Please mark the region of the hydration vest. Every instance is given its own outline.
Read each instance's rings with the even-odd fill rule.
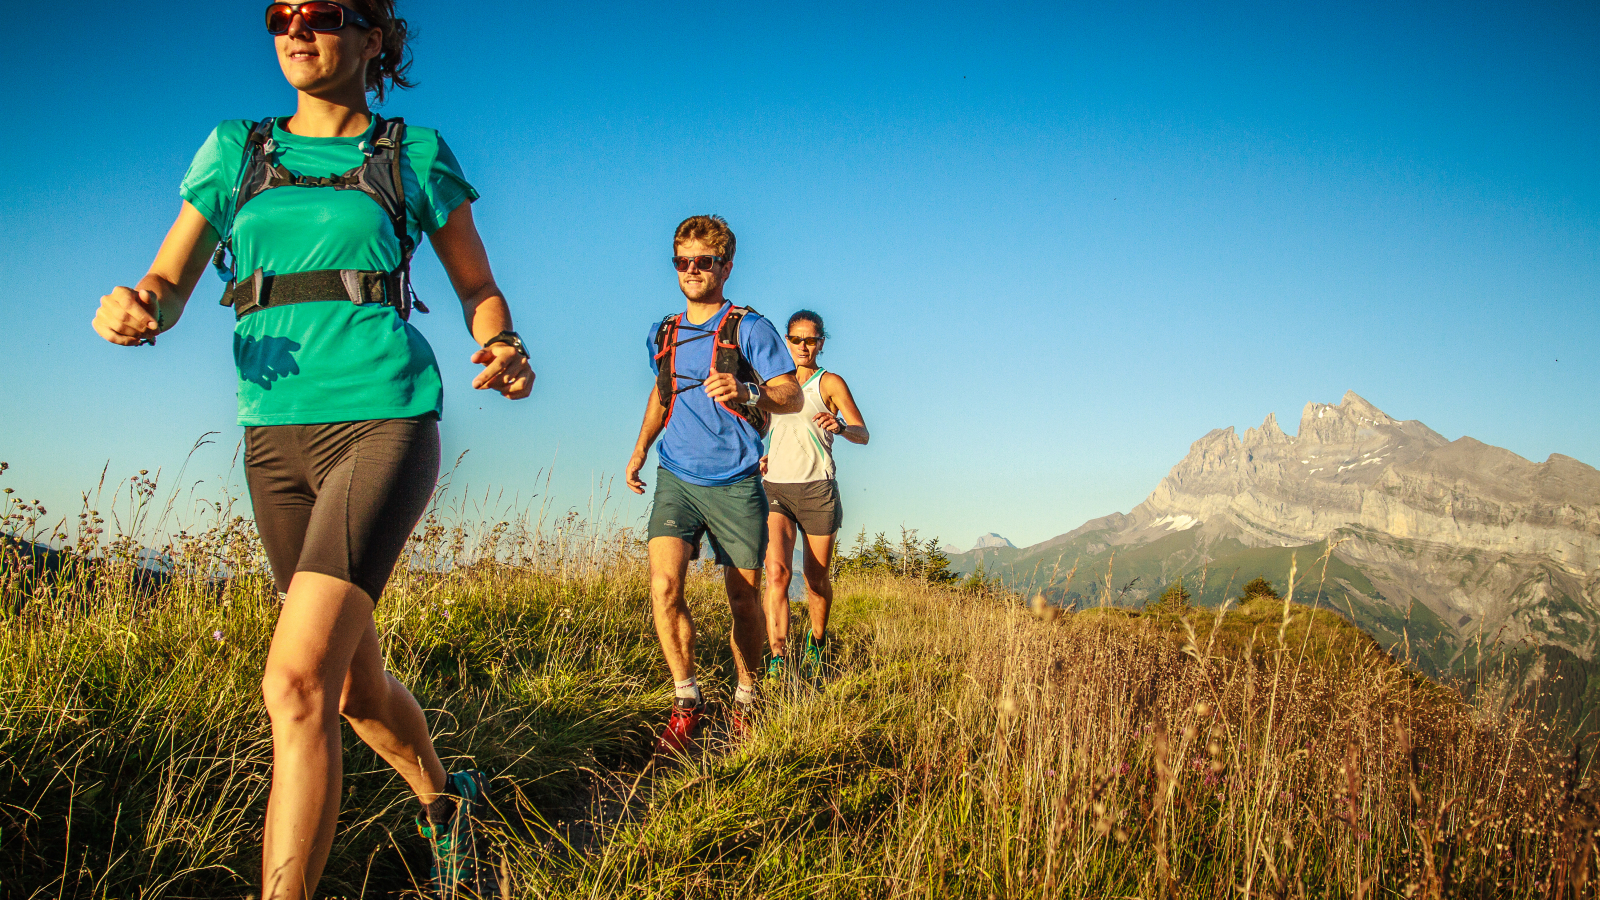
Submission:
[[[738,343],[738,328],[746,314],[757,314],[753,308],[730,305],[713,332],[703,332],[682,342],[677,339],[683,313],[669,315],[662,320],[656,334],[657,394],[659,401],[666,411],[663,427],[669,423],[678,393],[699,387],[704,381],[683,376],[694,383],[682,388],[676,386],[675,356],[678,345],[714,336],[714,349],[710,371],[732,373],[741,383],[758,383],[762,380],[744,355]],[[731,407],[719,401],[717,405],[732,415],[746,422],[761,436],[765,436],[770,423],[771,413],[752,406]]]
[[[364,161],[343,174],[320,177],[296,175],[277,162],[273,130],[277,119],[270,117],[253,125],[246,143],[225,232],[211,261],[227,284],[220,305],[234,307],[238,319],[264,308],[303,302],[345,300],[361,305],[374,304],[394,307],[404,321],[413,307],[425,313],[429,309],[415,298],[410,279],[410,262],[416,246],[407,229],[407,214],[401,167],[405,125],[403,119],[374,116],[373,141],[361,143]],[[339,270],[332,269],[268,276],[259,267],[241,282],[232,250],[233,226],[240,208],[264,191],[282,187],[330,188],[361,191],[378,203],[389,219],[399,243],[402,259],[393,271]]]

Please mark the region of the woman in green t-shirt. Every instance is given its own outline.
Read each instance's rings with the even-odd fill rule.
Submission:
[[[299,97],[294,116],[260,122],[224,122],[208,137],[183,180],[181,210],[149,271],[133,288],[119,286],[102,298],[92,326],[104,339],[119,345],[151,344],[176,322],[219,241],[234,253],[226,302],[236,311],[234,348],[239,377],[239,422],[246,427],[246,470],[255,516],[283,603],[262,685],[274,741],[272,785],[264,831],[262,899],[311,897],[329,853],[341,791],[340,716],[402,776],[423,804],[418,824],[435,852],[435,887],[443,897],[490,892],[489,869],[478,860],[474,807],[484,800],[481,772],[444,772],[417,700],[386,671],[371,612],[431,494],[438,470],[442,384],[432,349],[406,318],[411,309],[408,258],[425,233],[461,300],[482,368],[472,385],[518,400],[529,395],[534,376],[473,222],[470,203],[478,197],[437,132],[383,120],[369,111],[368,94],[409,86],[405,21],[394,15],[393,0],[268,5],[265,18],[282,70]]]

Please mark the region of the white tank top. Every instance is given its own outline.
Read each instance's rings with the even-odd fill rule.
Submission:
[[[821,394],[821,378],[826,370],[819,369],[802,387],[804,405],[800,413],[772,415],[768,433],[768,470],[763,480],[778,483],[800,483],[834,479],[835,467],[831,451],[834,435],[818,426],[813,420],[818,413],[829,411]]]

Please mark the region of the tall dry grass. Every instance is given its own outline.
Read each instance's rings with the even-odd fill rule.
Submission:
[[[668,677],[654,641],[641,544],[594,513],[495,517],[488,497],[439,506],[425,521],[377,614],[390,668],[422,698],[447,764],[488,768],[507,821],[498,841],[509,897],[1593,897],[1597,811],[1587,757],[1550,744],[1540,725],[1512,711],[1477,706],[1407,670],[1332,613],[1260,599],[1231,610],[1030,612],[1005,593],[959,593],[901,577],[841,580],[835,622],[838,671],[824,690],[771,691],[754,734],[732,743],[715,721],[704,753],[677,767],[650,766],[649,745],[668,705]],[[0,891],[6,898],[243,897],[254,885],[270,748],[257,683],[277,609],[249,523],[218,502],[196,526],[154,528],[170,508],[147,473],[87,501],[76,530],[59,527],[56,544],[80,549],[41,573],[14,541],[0,570]],[[376,757],[352,739],[346,745],[347,792],[325,896],[403,896],[415,891],[427,854],[410,825],[415,803]],[[729,674],[726,607],[715,572],[698,566],[690,584],[702,672],[715,684]],[[43,517],[29,503],[10,503],[3,532],[39,535]],[[166,574],[154,579],[137,564],[154,558]]]
[[[1253,603],[1227,614],[1192,610],[1187,627],[1177,616],[1106,610],[1040,618],[1004,597],[972,597],[895,578],[841,585],[842,674],[822,694],[774,705],[755,738],[651,784],[648,803],[610,828],[596,850],[576,861],[522,858],[523,896],[1136,897],[1532,897],[1592,895],[1594,808],[1586,764],[1551,755],[1535,722],[1478,708],[1403,668],[1337,616],[1288,603]]]
[[[162,493],[153,474],[142,474],[87,495],[76,525],[51,519],[34,501],[7,502],[0,536],[0,898],[242,898],[255,886],[271,743],[258,685],[279,608],[252,525],[225,501],[192,505]],[[375,614],[390,670],[421,699],[447,767],[481,766],[494,774],[511,818],[555,819],[586,803],[591,773],[640,764],[647,756],[669,683],[650,622],[642,548],[628,532],[576,512],[558,515],[499,509],[493,498],[455,498],[429,511]],[[344,814],[323,887],[325,896],[412,896],[426,878],[428,855],[411,822],[417,806],[399,781],[367,747],[347,736]],[[709,570],[697,566],[690,588],[695,611],[714,629],[720,615]],[[713,641],[702,663],[711,671],[727,664]],[[14,538],[50,541],[67,552],[47,554]]]

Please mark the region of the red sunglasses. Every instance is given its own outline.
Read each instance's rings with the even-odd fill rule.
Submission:
[[[266,8],[266,24],[269,34],[276,36],[286,34],[290,29],[294,17],[298,14],[308,29],[314,32],[331,32],[340,30],[348,24],[363,28],[373,28],[371,22],[357,11],[332,0],[314,0],[303,3],[273,3]]]

